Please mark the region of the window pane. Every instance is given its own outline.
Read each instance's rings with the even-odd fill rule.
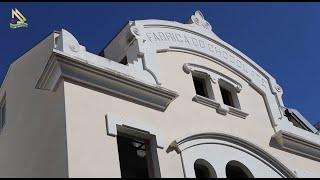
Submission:
[[[119,156],[120,160],[121,176],[127,178],[132,178],[139,177],[143,178],[145,177],[149,177],[148,167],[148,163],[147,158],[151,158],[150,157],[149,153],[147,153],[146,149],[148,145],[145,142],[123,136],[122,136],[118,134],[117,139]]]
[[[217,177],[214,169],[209,162],[206,161],[202,159],[199,159],[195,161],[194,166],[194,167],[196,178],[215,178]]]
[[[208,95],[207,90],[206,83],[204,78],[201,78],[193,76],[193,80],[196,92],[196,94],[201,96],[209,98]]]
[[[235,161],[231,161],[227,164],[226,169],[226,174],[227,178],[253,178],[253,176],[249,169],[239,162]]]
[[[226,104],[226,105],[234,107],[234,103],[233,101],[231,92],[224,88],[220,86],[221,93],[223,100],[224,104]]]
[[[210,178],[210,174],[208,169],[207,168],[207,167],[201,165],[195,164],[194,170],[195,169],[196,178]]]

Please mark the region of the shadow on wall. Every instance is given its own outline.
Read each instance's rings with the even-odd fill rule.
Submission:
[[[269,143],[269,146],[280,150],[283,151],[284,151],[291,154],[295,154],[295,155],[310,159],[317,161],[319,161],[318,159],[310,157],[310,156],[303,155],[303,154],[288,150],[281,147],[277,141],[273,138],[272,137]]]

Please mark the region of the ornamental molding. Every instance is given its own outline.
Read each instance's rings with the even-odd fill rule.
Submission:
[[[124,74],[124,76],[136,78],[142,78],[142,82],[149,84],[156,83],[152,86],[159,87],[162,83],[162,75],[159,69],[157,53],[172,52],[178,52],[187,53],[199,56],[216,63],[228,69],[243,78],[246,82],[260,93],[264,99],[270,119],[276,135],[277,132],[282,130],[291,132],[298,136],[306,137],[308,141],[318,144],[320,144],[318,140],[320,136],[307,131],[298,130],[288,120],[284,115],[282,109],[284,105],[282,98],[283,90],[273,77],[267,72],[247,56],[221,39],[211,30],[203,27],[205,20],[202,13],[196,12],[191,18],[191,20],[185,24],[173,21],[157,20],[146,20],[132,21],[125,27],[130,29],[120,32],[125,35],[130,33],[134,38],[130,42],[132,45],[130,51],[132,56],[136,61],[140,61],[143,67],[136,71],[136,69],[114,63],[109,60],[87,52],[84,46],[81,46],[73,36],[62,30],[61,36],[57,38],[57,43],[55,43],[55,49],[67,54],[69,56],[89,65],[97,66],[106,70],[111,69]],[[179,95],[170,95],[166,102],[170,102]],[[164,110],[163,102],[160,109]],[[241,86],[237,89],[241,90]],[[154,107],[158,105],[153,104]]]
[[[300,136],[304,134],[302,134],[295,133],[292,131],[284,130],[280,130],[271,137],[280,145],[280,149],[286,150],[290,152],[296,153],[303,156],[313,160],[320,161],[320,146],[319,141],[320,143],[320,138],[315,136],[319,136],[314,134],[314,137],[311,137],[310,134],[305,134],[306,136]]]
[[[116,71],[112,69],[103,68],[89,64],[79,59],[77,59],[55,49],[53,53],[41,75],[36,85],[36,88],[45,90],[54,91],[56,88],[60,80],[76,82],[87,86],[96,88],[103,91],[103,92],[115,94],[122,98],[130,99],[137,103],[153,108],[157,110],[164,111],[173,100],[179,96],[176,92],[155,85],[146,83],[129,76]]]
[[[222,80],[233,86],[237,92],[238,93],[242,90],[242,86],[240,83],[233,79],[219,72],[207,67],[200,65],[191,63],[187,63],[183,65],[183,69],[185,73],[189,74],[191,72],[196,73],[198,72],[207,74],[210,78],[210,80],[214,83],[218,83],[219,80]]]
[[[146,66],[143,54],[137,54],[136,58],[143,62],[139,65],[143,68],[138,68],[131,64],[126,66],[97,55],[91,53],[86,51],[86,47],[81,45],[75,37],[71,33],[64,29],[62,29],[55,38],[54,49],[62,52],[80,60],[88,63],[97,65],[103,68],[110,67],[115,69],[126,74],[150,83],[155,83],[153,84],[161,85],[156,74],[150,69]],[[138,48],[138,44],[135,38],[137,38],[137,36],[140,41],[140,30],[136,27],[132,25],[130,33],[125,36],[127,36],[127,40],[130,46],[134,48]]]
[[[78,40],[70,33],[67,31],[63,29],[62,29],[59,36],[55,39],[55,49],[57,49],[64,52],[69,54],[73,56],[85,59],[87,58],[86,53],[87,55],[86,49],[87,48],[79,44]]]
[[[216,101],[202,96],[196,95],[192,98],[193,101],[207,106],[212,108],[216,109],[217,113],[224,115],[230,114],[231,115],[239,117],[243,119],[245,119],[249,114],[239,109],[228,106],[222,103],[220,103]]]
[[[204,131],[199,131],[187,134],[186,135],[175,140],[171,143],[167,149],[167,152],[175,151],[176,153],[181,154],[183,151],[193,147],[202,145],[203,144],[219,144],[224,145],[238,149],[254,156],[262,162],[266,164],[275,171],[282,177],[286,177],[297,178],[296,174],[289,169],[283,164],[269,153],[265,150],[245,139],[237,137],[221,131],[202,130]]]
[[[191,22],[202,28],[204,28],[206,30],[211,31],[212,29],[212,28],[209,22],[205,20],[203,14],[202,15],[201,11],[197,10],[194,14],[195,15],[192,15],[189,21],[189,23]]]
[[[136,36],[140,36],[141,34],[138,28],[134,26],[133,25],[130,29],[132,34]]]
[[[183,65],[183,69],[185,73],[190,74],[188,73],[193,73],[197,74],[198,73],[203,74],[212,82],[216,84],[217,83],[221,80],[224,81],[232,86],[236,91],[238,94],[242,89],[242,85],[235,80],[219,72],[201,65],[190,63],[186,63]],[[207,106],[216,109],[217,113],[224,115],[230,114],[244,119],[250,114],[244,112],[240,109],[225,105],[225,104],[217,102],[216,100],[211,99],[197,95],[195,95],[192,100],[199,103]]]
[[[274,129],[275,134],[280,131],[289,131],[296,135],[291,138],[304,137],[308,141],[320,145],[318,140],[320,136],[311,132],[300,130],[292,125],[284,115],[282,108],[285,106],[282,99],[283,91],[281,87],[271,75],[247,56],[221,39],[211,30],[202,27],[205,19],[201,12],[196,12],[186,24],[172,21],[156,20],[144,20],[134,21],[135,27],[139,28],[140,36],[143,40],[139,41],[139,53],[144,54],[146,65],[158,78],[161,83],[161,75],[157,65],[157,53],[176,52],[186,53],[202,57],[210,61],[212,61],[226,68],[241,77],[252,87],[261,94],[264,99],[271,123]],[[202,103],[214,108],[218,108],[220,113],[240,114],[235,109],[231,110],[220,106],[210,101],[195,97],[194,100]],[[217,78],[212,76],[212,83],[217,82]],[[187,66],[183,66],[185,71],[190,71]],[[241,91],[242,87],[238,86],[238,91]],[[300,147],[299,151],[304,151]]]
[[[155,126],[151,124],[146,121],[138,120],[131,118],[121,116],[108,113],[105,117],[106,120],[107,134],[114,137],[117,136],[117,126],[121,126],[132,129],[137,130],[144,133],[155,135],[157,141],[157,145],[158,147],[163,149],[164,147],[164,140],[163,133]]]
[[[193,27],[192,24],[183,24],[174,22],[159,20],[141,20],[134,23],[136,27],[140,28],[141,35],[145,41],[138,41],[139,45],[139,53],[144,55],[145,64],[158,78],[161,83],[161,76],[157,62],[157,53],[161,53],[170,51],[175,52],[181,52],[188,53],[203,57],[207,59],[223,66],[242,77],[264,97],[267,105],[268,112],[271,118],[271,122],[275,127],[282,119],[286,120],[279,106],[283,106],[282,97],[282,92],[277,91],[275,87],[276,83],[275,79],[273,78],[260,67],[240,52],[217,37],[212,33],[205,32]],[[236,89],[241,90],[240,86]]]

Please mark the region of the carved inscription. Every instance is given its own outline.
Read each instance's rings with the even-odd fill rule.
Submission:
[[[150,43],[163,43],[165,42],[170,43],[170,46],[185,47],[183,48],[195,49],[198,51],[203,52],[207,54],[220,60],[236,69],[241,73],[248,77],[255,83],[261,84],[260,88],[265,89],[267,86],[267,80],[258,72],[251,66],[245,62],[239,57],[225,48],[205,38],[188,33],[180,32],[182,31],[173,30],[171,31],[159,31],[147,32],[146,35]]]

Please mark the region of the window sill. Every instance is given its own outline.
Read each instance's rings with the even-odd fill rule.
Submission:
[[[192,100],[195,102],[205,105],[212,108],[216,109],[216,111],[220,114],[225,115],[229,114],[245,119],[249,114],[244,112],[239,109],[222,104],[213,100],[199,95],[195,95]]]
[[[239,109],[232,107],[229,106],[229,114],[231,114],[235,116],[240,117],[244,119],[250,114],[244,112]]]

